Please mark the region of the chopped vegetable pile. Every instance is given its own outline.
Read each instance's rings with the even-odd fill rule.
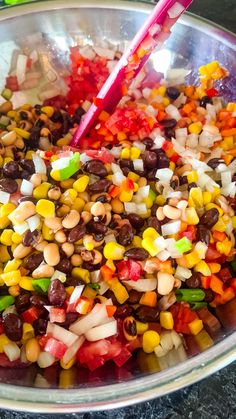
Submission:
[[[9,76],[2,96],[7,100],[0,105],[0,313],[0,366],[16,366],[37,363],[42,369],[59,362],[64,370],[76,364],[94,370],[111,360],[120,368],[137,353],[140,364],[146,363],[146,354],[152,355],[153,370],[166,368],[210,347],[223,332],[222,326],[227,327],[227,304],[231,304],[231,319],[236,316],[232,306],[236,292],[235,206],[236,154],[236,103],[224,103],[213,83],[228,74],[216,61],[200,67],[200,86],[170,85],[159,77],[148,83],[148,74],[143,74],[111,115],[104,110],[87,138],[82,138],[79,150],[70,149],[69,144],[75,130],[120,54],[113,51],[89,47],[72,47],[71,52],[71,73],[62,80],[68,87],[64,96],[52,89],[41,95],[42,105],[25,104],[14,110],[11,100],[12,92],[28,88],[29,74],[36,70],[37,54],[33,51],[30,56],[18,54],[16,72]]]

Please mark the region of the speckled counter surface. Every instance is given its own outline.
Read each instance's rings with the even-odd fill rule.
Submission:
[[[36,414],[20,413],[0,410],[0,419],[65,419],[69,418],[80,419],[188,419],[236,419],[236,362],[221,371],[211,376],[192,386],[167,396],[134,406],[105,412],[61,415],[43,415],[39,412]],[[236,0],[195,0],[189,11],[209,19],[225,27],[236,33]]]

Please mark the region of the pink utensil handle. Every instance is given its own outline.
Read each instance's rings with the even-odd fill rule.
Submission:
[[[86,114],[82,120],[74,135],[70,145],[74,147],[79,147],[80,138],[84,137],[95,122],[102,110],[112,111],[118,103],[121,98],[124,94],[124,89],[128,89],[129,85],[144,65],[155,48],[160,48],[164,42],[170,35],[170,29],[182,14],[186,10],[193,0],[160,0],[132,41],[129,47],[124,53],[118,62],[116,66],[106,81]]]

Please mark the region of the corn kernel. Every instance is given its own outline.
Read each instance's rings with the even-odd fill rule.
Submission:
[[[205,190],[202,194],[203,198],[203,204],[204,206],[208,204],[212,201],[212,194],[210,192],[206,191]]]
[[[14,232],[12,236],[12,240],[13,244],[20,244],[22,242],[22,238],[24,238],[18,233]]]
[[[140,236],[135,235],[132,242],[132,246],[137,247],[141,247],[142,245],[142,240]]]
[[[0,353],[3,353],[4,351],[4,349],[3,349],[6,344],[7,346],[10,342],[11,344],[11,342],[7,336],[4,333],[0,335]]]
[[[132,200],[133,196],[133,192],[132,190],[128,191],[122,190],[120,194],[119,193],[119,198],[121,202],[130,202]]]
[[[149,227],[145,229],[142,236],[143,236],[143,239],[148,238],[152,238],[150,239],[154,240],[159,237],[159,235],[157,231],[152,227]]]
[[[34,329],[32,325],[30,323],[24,322],[23,325],[23,330],[22,341],[23,343],[30,339],[34,337],[35,333],[34,335]]]
[[[77,210],[80,214],[81,213],[85,205],[85,201],[82,198],[78,197],[74,200],[72,207],[71,205],[71,209]]]
[[[152,330],[147,330],[149,331],[144,332],[143,337],[143,351],[146,353],[152,353],[157,346],[159,345],[160,341],[160,336],[157,332]]]
[[[47,218],[56,216],[55,215],[55,204],[52,202],[48,200],[45,199],[41,199],[37,202],[36,207],[36,212],[43,217]]]
[[[2,244],[7,246],[11,246],[12,242],[12,236],[14,232],[12,231],[14,230],[9,229],[5,229],[2,233],[0,237],[0,240]]]
[[[147,237],[142,240],[142,246],[145,250],[149,251],[148,252],[152,257],[156,256],[159,250],[155,245],[153,239],[149,237]]]
[[[22,289],[24,289],[28,291],[34,291],[34,288],[32,284],[32,279],[31,277],[23,276],[20,278],[19,285]]]
[[[193,251],[187,254],[185,254],[186,267],[189,268],[191,268],[197,264],[200,260],[199,256],[197,252],[198,251],[193,250]]]
[[[43,183],[36,187],[33,191],[33,197],[37,199],[37,200],[42,199],[46,199],[48,195],[48,192],[51,187],[51,184],[48,182],[43,182]]]
[[[25,346],[25,351],[26,357],[28,361],[33,363],[37,361],[40,354],[40,346],[37,339],[33,337],[33,338],[30,339],[26,341]]]
[[[236,229],[236,216],[233,216],[232,219],[232,224],[234,229]]]
[[[122,149],[121,154],[121,159],[129,159],[130,157],[130,149],[126,147]]]
[[[186,219],[188,224],[191,225],[195,225],[199,223],[199,218],[195,209],[196,208],[190,207],[192,208],[186,208]]]
[[[190,183],[197,182],[198,180],[198,173],[196,171],[192,171],[188,173],[187,176],[188,183]],[[191,190],[194,189],[193,187]]]
[[[10,213],[16,209],[16,205],[15,205],[12,203],[6,203],[8,204],[3,204],[0,209],[0,217],[4,217],[9,215]]]
[[[123,259],[124,254],[125,250],[125,247],[115,242],[108,242],[110,243],[106,243],[103,250],[104,257],[107,259],[115,260],[119,260]]]
[[[192,322],[188,323],[188,326],[190,330],[191,334],[196,335],[203,329],[203,324],[202,320],[198,319],[193,320]]]
[[[29,132],[25,130],[20,128],[14,127],[13,130],[14,132],[15,130],[16,134],[23,138],[28,140],[30,137],[30,132]]]
[[[162,327],[168,330],[172,330],[174,326],[174,322],[173,317],[171,312],[165,311],[161,311],[160,316],[160,323]]]
[[[73,187],[76,191],[80,193],[80,192],[84,192],[86,189],[89,183],[89,176],[85,175],[82,176],[73,183]]]
[[[60,173],[60,171],[55,169],[52,169],[50,173],[50,175],[54,180],[59,181],[61,180]]]
[[[49,118],[51,118],[54,112],[54,108],[51,106],[43,106],[41,109],[42,112],[46,114]]]
[[[220,216],[217,222],[212,228],[213,231],[225,232],[227,227],[227,226],[224,222],[223,218],[221,217]]]
[[[0,217],[0,230],[2,230],[9,226],[11,222],[8,218],[7,216],[2,216],[4,217]]]
[[[202,124],[199,120],[198,122],[193,123],[188,126],[188,130],[190,134],[195,134],[199,135],[201,133],[202,129]]]
[[[20,295],[20,288],[18,284],[16,285],[12,286],[11,285],[8,289],[9,296],[10,295],[14,297],[18,297],[16,296]]]
[[[136,324],[137,334],[140,335],[141,335],[148,330],[148,323],[143,323],[137,320],[136,319]]]
[[[76,267],[72,269],[72,276],[79,279],[83,280],[85,283],[89,283],[90,281],[90,274],[88,270],[81,268]]]
[[[188,203],[189,201],[189,206],[196,208],[201,208],[203,205],[203,195],[201,189],[198,187],[194,187],[190,189]]]
[[[166,200],[163,195],[158,195],[156,198],[156,204],[160,205],[158,206],[163,206],[165,204]]]
[[[139,148],[135,147],[131,147],[130,152],[130,156],[131,160],[134,160],[139,158],[141,153],[141,150]]]
[[[63,189],[67,189],[72,188],[74,181],[75,180],[70,178],[65,180],[64,180],[60,182],[60,187]]]
[[[42,229],[42,234],[43,238],[47,241],[53,241],[54,239],[54,234],[48,226],[44,223],[43,222]]]
[[[71,206],[73,205],[74,201],[77,197],[77,192],[76,190],[71,188],[67,190],[61,195],[60,202],[66,205]]]
[[[11,257],[6,246],[1,244],[0,245],[0,262],[4,263],[9,261],[11,258]]]
[[[19,270],[17,271],[12,271],[4,273],[0,275],[1,279],[3,280],[8,287],[19,284],[20,278],[21,280],[21,275]]]
[[[164,107],[167,107],[170,103],[170,102],[169,98],[165,97],[163,99],[163,103]]]

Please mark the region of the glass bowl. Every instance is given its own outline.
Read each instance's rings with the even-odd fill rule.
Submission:
[[[50,413],[90,411],[120,407],[151,399],[174,391],[197,381],[213,373],[236,359],[236,332],[231,328],[226,328],[223,336],[214,346],[202,353],[175,366],[159,372],[141,372],[134,366],[128,370],[118,370],[109,366],[100,374],[86,374],[74,372],[74,384],[66,386],[57,369],[52,367],[48,369],[46,379],[36,367],[14,370],[0,369],[0,407],[10,409]],[[42,33],[58,62],[63,66],[68,66],[68,48],[76,42],[81,42],[93,44],[107,39],[120,46],[132,38],[153,7],[149,4],[132,2],[88,1],[69,0],[66,2],[58,0],[54,1],[41,1],[0,10],[0,89],[3,85],[5,77],[9,70],[12,53],[27,35]],[[169,68],[184,68],[188,70],[191,81],[196,80],[198,66],[216,59],[230,71],[231,75],[219,87],[222,95],[227,99],[236,100],[236,36],[225,30],[204,20],[186,13],[174,28],[173,33],[163,49],[151,57],[152,63],[156,70],[166,73]]]

